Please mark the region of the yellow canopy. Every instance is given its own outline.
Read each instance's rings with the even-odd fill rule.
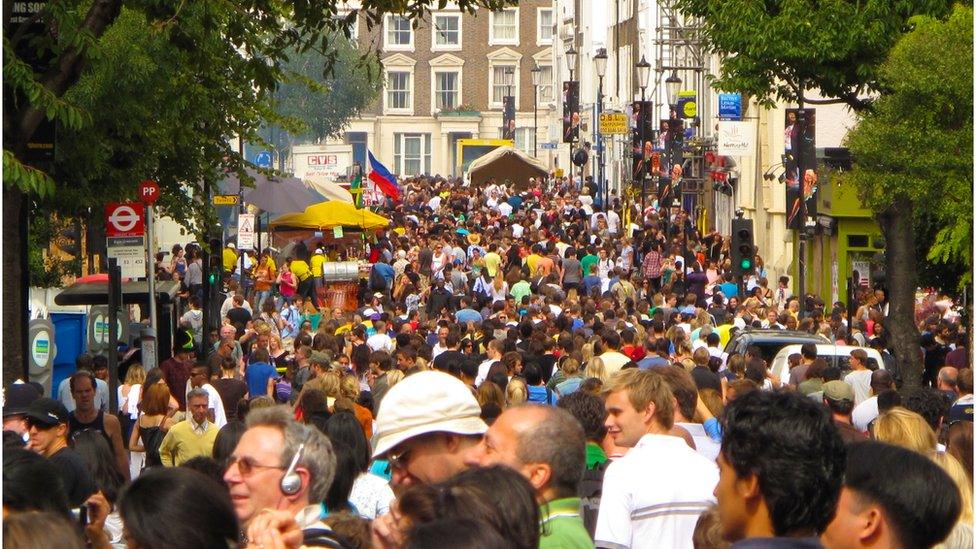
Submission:
[[[326,201],[308,206],[303,212],[286,214],[271,221],[270,225],[271,229],[287,227],[310,229],[330,229],[337,226],[348,227],[355,227],[363,229],[375,229],[386,228],[389,224],[390,220],[366,209],[356,209],[352,204],[342,201]]]

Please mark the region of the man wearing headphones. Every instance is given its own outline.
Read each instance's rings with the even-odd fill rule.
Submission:
[[[322,508],[320,504],[325,498],[336,472],[336,459],[331,443],[325,435],[316,429],[298,423],[285,405],[251,411],[247,417],[247,428],[230,458],[224,479],[228,486],[232,502],[243,530],[253,533],[252,522],[266,514],[280,516],[284,510],[292,516],[303,533],[306,545],[338,547],[342,544],[331,542],[338,539],[321,520]]]

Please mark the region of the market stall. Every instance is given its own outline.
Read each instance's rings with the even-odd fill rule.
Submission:
[[[310,251],[320,248],[331,254],[339,254],[341,261],[330,261],[323,266],[325,285],[319,289],[319,299],[331,307],[349,311],[357,309],[361,279],[368,277],[371,266],[365,259],[365,232],[388,228],[390,220],[366,209],[358,209],[348,202],[340,201],[326,201],[308,207],[302,212],[286,214],[272,220],[270,224],[273,245],[288,254],[288,250],[301,246]]]

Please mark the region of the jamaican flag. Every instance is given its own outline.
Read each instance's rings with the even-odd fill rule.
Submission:
[[[363,193],[362,180],[362,174],[357,174],[351,183],[349,191],[353,197],[353,202],[356,208],[362,208],[363,204],[362,191]]]

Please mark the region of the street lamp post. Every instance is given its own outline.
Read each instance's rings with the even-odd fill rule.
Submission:
[[[649,80],[651,67],[642,54],[641,60],[636,65],[637,76],[641,92],[640,115],[639,119],[640,127],[640,148],[642,172],[634,175],[641,177],[642,192],[641,197],[641,206],[642,226],[645,207],[646,188],[647,176],[647,162],[651,159],[645,158],[644,147],[645,147],[647,122],[644,118],[650,114],[645,105],[646,100],[645,93]]]
[[[609,211],[607,186],[604,175],[604,165],[605,155],[603,145],[603,137],[599,125],[599,119],[602,112],[602,104],[603,96],[602,91],[603,79],[605,75],[608,57],[605,48],[600,48],[594,56],[593,60],[595,68],[599,81],[598,85],[597,106],[597,138],[598,168],[598,192],[601,196],[601,201],[604,211]]]
[[[671,119],[670,114],[677,113],[677,98],[682,82],[676,71],[672,71],[671,75],[665,80],[666,91],[668,96],[669,108],[669,120]],[[672,204],[677,206],[681,211],[682,201],[682,195],[678,180],[674,180],[674,151],[671,150],[672,155],[670,168],[672,176],[671,187],[671,192],[676,196]],[[683,245],[682,255],[684,259],[683,263],[684,279],[687,284],[688,268],[688,223],[686,218],[682,224],[683,238]],[[675,128],[668,126],[671,133],[669,137],[670,145],[673,147],[675,139]]]
[[[568,81],[573,82],[574,80],[574,73],[578,54],[574,47],[571,44],[565,53],[570,77]],[[571,139],[570,143],[569,162],[569,167],[570,185],[575,189],[575,182],[573,178],[573,150],[575,143],[572,138],[573,133],[571,128],[570,133]],[[572,124],[572,120],[570,120],[570,124]]]
[[[534,138],[533,149],[533,158],[538,156],[537,148],[538,142],[537,136],[538,126],[538,91],[541,81],[542,69],[537,65],[529,72],[531,73],[534,93],[533,109],[534,115],[534,119],[533,134]]]
[[[504,69],[504,82],[506,86],[506,97],[503,103],[503,138],[509,133],[508,123],[504,120],[507,113],[507,109],[506,105],[510,105],[513,115],[513,122],[514,120],[514,108],[515,110],[514,98],[512,95],[512,90],[514,82],[515,72],[514,67],[509,66]],[[515,133],[513,128],[510,133],[514,141]]]

